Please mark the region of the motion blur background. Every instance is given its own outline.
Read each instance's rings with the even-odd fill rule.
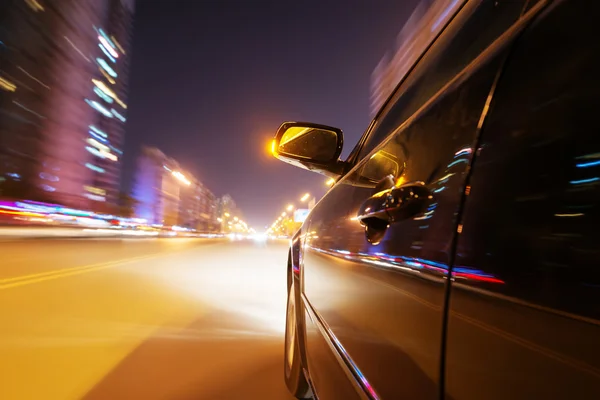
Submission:
[[[3,260],[0,269],[0,399],[49,398],[287,398],[281,375],[285,302],[286,239],[295,231],[332,182],[276,162],[269,155],[270,138],[283,120],[312,120],[346,128],[347,155],[381,105],[459,5],[459,0],[315,2],[289,2],[82,0],[4,0],[0,2],[0,253]]]

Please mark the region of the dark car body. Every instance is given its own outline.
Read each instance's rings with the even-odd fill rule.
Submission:
[[[398,86],[349,157],[333,188],[318,202],[292,240],[288,265],[288,316],[285,369],[287,385],[297,397],[315,396],[321,399],[600,399],[600,45],[595,24],[600,23],[597,2],[582,0],[546,1],[480,1],[467,1]],[[413,211],[393,214],[397,204],[377,200],[392,193],[417,206]],[[413,193],[424,193],[416,204],[398,189]],[[370,208],[383,207],[376,216]]]

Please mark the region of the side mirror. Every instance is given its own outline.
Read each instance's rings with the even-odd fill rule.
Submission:
[[[321,173],[325,175],[336,177],[343,174],[345,163],[339,159],[343,145],[343,134],[340,129],[322,125],[300,122],[285,122],[279,128],[272,144],[272,152],[275,157],[283,161],[299,167]]]

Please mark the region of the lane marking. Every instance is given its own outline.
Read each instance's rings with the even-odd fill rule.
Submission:
[[[59,278],[71,276],[99,270],[113,267],[160,256],[171,252],[160,252],[147,255],[101,263],[77,267],[67,268],[40,273],[4,279],[0,280],[0,290],[12,288]]]
[[[155,255],[163,254],[165,252],[161,252],[157,253],[154,253],[150,255],[146,255],[133,257],[114,260],[93,264],[80,266],[69,267],[56,270],[52,270],[38,273],[7,278],[0,279],[0,285],[11,282],[30,279],[49,275],[58,274],[65,272],[83,269],[99,267],[102,266],[116,263],[125,262]]]
[[[162,254],[173,253],[172,254],[195,250],[193,246],[192,248],[173,250],[165,250],[160,252],[152,253],[152,254],[114,260],[94,264],[70,267],[27,275],[5,278],[0,279],[0,286],[6,283],[27,279],[50,275],[58,273],[102,266],[115,263],[127,262],[131,260],[144,259],[148,257],[157,256]],[[220,243],[206,243],[201,247],[211,247]],[[18,261],[26,260],[28,258],[19,258]]]
[[[72,267],[15,277],[0,279],[0,290],[8,289],[12,288],[59,278],[71,276],[104,269],[126,264],[137,261],[158,257],[164,255],[183,254],[181,253],[196,251],[198,247],[194,247],[175,250],[167,250],[151,254],[94,264],[77,267]],[[204,242],[202,248],[209,247],[213,247],[222,244],[222,242],[212,243]]]

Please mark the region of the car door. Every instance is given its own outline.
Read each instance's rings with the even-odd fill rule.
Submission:
[[[481,399],[600,399],[600,217],[600,142],[598,112],[600,101],[600,54],[596,24],[600,15],[600,5],[595,2],[568,0],[555,2],[536,19],[516,43],[503,71],[483,129],[470,180],[452,274],[453,278],[447,339],[446,385],[448,397],[458,400]]]
[[[311,214],[304,240],[302,290],[306,311],[307,330],[306,353],[310,374],[320,399],[341,398],[338,391],[351,392],[349,385],[341,385],[340,368],[345,370],[354,388],[367,398],[412,399],[436,399],[440,397],[441,377],[441,351],[443,340],[447,282],[457,224],[457,216],[464,191],[465,180],[483,113],[509,46],[518,30],[507,31],[521,16],[525,2],[473,1],[465,5],[402,84],[375,123],[358,157],[360,161],[317,205]],[[381,223],[382,210],[373,210],[393,188],[396,194],[422,194],[410,212],[401,212],[395,221]],[[362,214],[374,214],[365,221],[370,228],[367,232],[357,217]],[[326,353],[332,349],[336,357]]]

